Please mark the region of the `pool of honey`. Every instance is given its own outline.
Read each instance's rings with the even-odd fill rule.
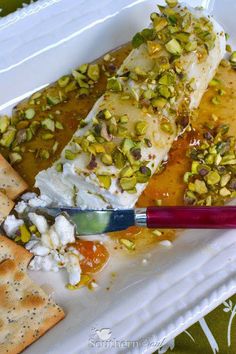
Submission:
[[[143,207],[155,205],[157,200],[161,200],[163,205],[183,205],[183,198],[185,187],[183,180],[183,175],[190,167],[190,161],[186,155],[187,150],[199,140],[203,127],[207,123],[215,123],[215,117],[218,117],[217,124],[226,123],[230,124],[230,135],[236,134],[236,72],[230,68],[220,66],[216,74],[216,78],[220,79],[220,85],[216,87],[210,87],[205,94],[202,100],[199,108],[192,122],[192,127],[191,131],[186,132],[175,141],[169,154],[169,158],[162,172],[153,176],[144,192],[140,197],[137,203],[137,207]],[[23,161],[13,167],[22,175],[29,184],[30,188],[33,188],[35,176],[39,171],[50,166],[59,156],[62,149],[71,138],[78,126],[80,120],[86,116],[99,96],[101,96],[105,90],[107,77],[103,72],[99,81],[89,97],[82,97],[78,98],[72,91],[67,102],[52,107],[51,114],[58,109],[61,113],[57,118],[64,125],[64,130],[56,132],[55,138],[59,143],[59,149],[53,157],[47,160],[36,160],[31,152],[26,152]],[[110,234],[114,238],[127,238],[135,241],[137,251],[142,250],[164,239],[173,240],[176,236],[175,230],[165,230],[161,236],[155,236],[150,230],[133,227],[122,232]],[[118,68],[130,51],[132,47],[128,44],[112,52],[111,51],[113,69]],[[25,143],[26,149],[45,148],[50,148],[53,142],[42,141],[36,139],[32,142]],[[220,87],[226,92],[220,99],[220,104],[215,105],[210,101]],[[28,103],[24,102],[17,107],[25,108]],[[99,63],[108,65],[103,59],[98,59]],[[49,113],[40,112],[40,119]],[[8,154],[4,150],[2,154]]]

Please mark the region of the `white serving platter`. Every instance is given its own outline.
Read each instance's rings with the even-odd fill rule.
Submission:
[[[214,308],[236,291],[236,240],[235,231],[203,231],[184,231],[174,242],[172,248],[157,247],[145,254],[130,259],[121,255],[113,259],[109,266],[98,278],[99,288],[94,292],[84,289],[72,292],[65,289],[64,285],[66,281],[64,274],[48,273],[31,273],[32,278],[40,284],[50,285],[54,290],[54,297],[67,313],[66,319],[59,324],[28,349],[25,353],[36,354],[125,353],[152,353]],[[16,103],[36,90],[45,86],[81,63],[93,60],[108,51],[130,40],[135,32],[149,24],[149,13],[155,10],[156,0],[100,0],[39,0],[38,2],[0,20],[0,113],[9,113]],[[236,33],[235,20],[232,14],[236,13],[236,3],[232,0],[216,0],[213,13],[215,17],[231,35],[232,42],[236,43]],[[191,1],[191,5],[207,4],[207,1]],[[116,278],[111,277],[114,271],[118,274]]]

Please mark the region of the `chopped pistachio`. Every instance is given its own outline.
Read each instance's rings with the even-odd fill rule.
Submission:
[[[0,144],[1,146],[9,148],[13,142],[16,134],[16,129],[11,127],[9,127],[9,129],[3,134],[1,139],[0,140]]]
[[[147,76],[147,72],[142,69],[142,68],[138,66],[134,68],[135,73],[139,76]]]
[[[185,172],[184,177],[183,179],[185,183],[188,183],[189,179],[192,175],[192,173],[190,172]]]
[[[176,7],[178,4],[178,0],[165,0],[165,1],[170,8]]]
[[[119,238],[119,242],[123,245],[129,250],[135,250],[135,243],[133,241],[126,239],[121,238],[120,240]]]
[[[126,160],[126,158],[123,153],[118,150],[117,151],[116,149],[112,155],[112,159],[113,157],[114,164],[116,168],[121,169],[125,166]]]
[[[102,153],[101,160],[104,164],[108,166],[112,165],[113,161],[112,156],[108,154],[104,153],[103,155]]]
[[[8,127],[10,124],[10,118],[8,116],[4,115],[5,116],[0,117],[0,133],[2,134],[6,132]]]
[[[49,151],[45,149],[41,149],[39,152],[39,156],[41,159],[45,159],[45,160],[49,159],[50,155]]]
[[[132,40],[132,44],[133,48],[137,48],[142,44],[146,41],[145,40],[141,34],[140,33],[136,33],[133,38]]]
[[[208,192],[208,190],[204,181],[203,181],[196,179],[194,183],[195,187],[195,189],[196,193],[200,194],[204,194]]]
[[[77,85],[76,81],[73,81],[69,83],[65,88],[65,93],[68,93],[77,89]]]
[[[163,74],[159,80],[159,83],[162,85],[170,85],[174,84],[175,79],[174,76],[168,73],[166,74],[167,73]]]
[[[159,43],[152,41],[147,41],[147,47],[149,55],[152,56],[158,53],[162,48],[162,47]]]
[[[57,163],[56,166],[56,171],[58,172],[62,172],[63,171],[63,167],[62,163]]]
[[[98,175],[97,177],[99,181],[99,182],[103,188],[108,189],[110,188],[111,184],[111,177],[107,175]]]
[[[212,165],[213,164],[215,160],[215,156],[212,154],[208,154],[207,156],[206,154],[205,161],[206,163]]]
[[[191,171],[192,174],[197,174],[198,173],[199,163],[200,162],[194,161],[192,162]]]
[[[230,45],[228,44],[226,44],[226,50],[228,53],[232,53],[232,49]]]
[[[53,132],[55,131],[55,123],[52,119],[48,118],[44,119],[41,123],[42,127],[45,129],[49,130]]]
[[[88,69],[87,74],[90,79],[94,81],[98,81],[98,80],[100,76],[100,72],[99,65],[97,64],[90,64],[88,67]]]
[[[183,51],[183,50],[180,44],[177,40],[173,38],[173,39],[168,42],[165,46],[168,52],[174,55],[181,55]]]
[[[144,135],[146,133],[148,126],[146,121],[138,121],[135,125],[135,131],[138,136]]]
[[[194,47],[195,45],[195,47],[194,51],[195,50],[197,46],[197,42],[195,40],[195,44],[194,41],[192,42],[190,42],[189,37],[190,39],[190,33],[186,32],[178,32],[173,34],[174,38],[178,40],[181,44],[189,46],[188,45],[189,43],[193,43]]]
[[[118,91],[116,92],[122,91],[122,86],[120,82],[117,78],[113,77],[111,78],[109,78],[107,84],[107,89],[111,91]]]
[[[120,173],[120,177],[132,177],[134,173],[134,169],[133,171],[132,167],[128,166],[126,167],[125,167],[122,169]]]
[[[35,135],[40,126],[40,122],[36,121],[33,121],[30,125],[30,129],[33,135]]]
[[[26,140],[28,141],[32,140],[33,136],[33,134],[30,128],[26,129]]]
[[[75,70],[73,70],[72,73],[73,77],[77,80],[78,83],[78,80],[87,80],[87,79],[86,75],[82,74],[82,73]]]
[[[160,127],[162,131],[168,134],[173,134],[173,129],[170,123],[168,122],[164,122],[160,124]]]
[[[20,229],[20,233],[21,241],[24,243],[30,242],[29,241],[31,238],[31,234],[27,228],[25,224],[24,224],[22,225],[21,225],[19,229]]]
[[[135,189],[136,183],[137,185],[137,180],[135,176],[131,176],[133,177],[124,177],[120,179],[120,184],[121,188],[125,191],[132,190],[134,187]]]
[[[155,205],[158,206],[162,206],[162,200],[160,199],[156,199],[155,201]]]
[[[225,187],[224,187],[220,189],[219,193],[222,197],[226,197],[231,195],[231,192]]]
[[[82,79],[78,79],[77,81],[79,85],[81,88],[85,88],[88,89],[89,88],[89,84],[83,80]]]
[[[208,185],[214,185],[220,182],[221,177],[220,177],[219,173],[218,173],[215,171],[211,171],[207,174],[206,178],[206,182],[207,180]]]
[[[111,60],[111,56],[108,52],[103,58],[104,61],[109,62]]]
[[[168,87],[163,85],[163,87],[162,85],[159,89],[159,94],[163,97],[167,99],[171,96],[171,93]]]
[[[226,174],[222,176],[220,182],[221,187],[225,187],[227,185],[231,178],[231,175],[230,174]]]
[[[128,123],[128,116],[129,115],[125,114],[120,117],[119,121],[121,124],[125,124]]]
[[[88,64],[84,63],[86,64],[83,64],[78,68],[78,72],[79,71],[83,74],[85,74],[86,73],[88,68]]]
[[[214,78],[210,81],[209,85],[210,87],[214,87],[219,85],[221,83],[220,80],[219,80],[215,78]]]
[[[219,97],[218,96],[214,96],[211,100],[211,102],[215,105],[219,105],[220,103]]]
[[[35,93],[31,96],[32,101],[33,100],[35,100],[39,99],[42,95],[42,93],[41,92],[37,92]]]
[[[190,41],[192,42],[188,42],[185,46],[186,47],[184,47],[187,52],[191,52],[196,50],[198,45],[197,42],[198,41]]]
[[[54,155],[57,150],[59,145],[59,144],[56,140],[52,147],[52,152]]]
[[[103,110],[104,118],[107,120],[111,119],[112,115],[110,111],[107,109],[105,109]]]
[[[77,156],[77,154],[72,152],[71,150],[67,149],[65,151],[65,158],[68,160],[74,160]]]
[[[121,150],[122,148],[122,151],[125,155],[130,152],[130,150],[134,147],[134,143],[133,140],[126,138],[125,138],[122,143]]]
[[[224,59],[222,59],[220,63],[221,66],[224,67],[230,67],[230,62],[228,60]]]
[[[167,19],[160,17],[156,17],[153,22],[153,26],[156,32],[160,32],[163,29],[168,25],[168,23]]]
[[[54,106],[52,105],[56,105],[60,103],[60,99],[57,97],[52,96],[49,94],[46,95],[47,102],[48,104]]]
[[[12,164],[12,165],[21,161],[22,161],[22,156],[17,152],[13,152],[9,154],[10,163]]]
[[[25,112],[25,118],[30,120],[34,118],[35,114],[35,110],[32,108],[28,108]]]
[[[43,135],[41,136],[43,140],[50,140],[54,138],[54,135],[50,133],[43,133],[45,134],[41,134]]]
[[[152,233],[153,235],[158,237],[162,236],[162,232],[156,229],[157,230],[153,230]]]
[[[232,65],[236,65],[236,51],[235,51],[231,54],[230,58],[230,62]]]
[[[60,87],[63,88],[69,84],[70,80],[70,76],[66,75],[68,76],[62,76],[57,82]]]
[[[88,96],[90,92],[88,88],[83,87],[79,89],[78,97],[79,95],[79,97],[82,96]]]
[[[148,99],[148,100],[153,98],[157,95],[156,94],[153,90],[149,89],[147,90],[145,90],[143,94],[144,98]]]
[[[135,175],[137,179],[137,183],[147,183],[149,180],[151,176],[151,171],[148,167],[144,166],[141,166],[139,170],[140,171],[137,171]]]
[[[160,108],[160,109],[164,108],[167,103],[167,100],[165,98],[161,97],[157,98],[152,99],[152,106],[156,108]]]
[[[38,231],[36,226],[35,225],[31,225],[29,228],[29,231],[32,233],[36,233]]]
[[[63,130],[64,127],[63,126],[61,122],[57,121],[55,123],[55,128],[59,130]]]

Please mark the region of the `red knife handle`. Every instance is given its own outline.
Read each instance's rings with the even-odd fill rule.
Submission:
[[[200,207],[190,206],[186,207],[179,206],[175,207],[148,207],[146,211],[147,221],[147,228],[180,228],[209,229],[230,229],[236,228],[236,206],[210,207]]]

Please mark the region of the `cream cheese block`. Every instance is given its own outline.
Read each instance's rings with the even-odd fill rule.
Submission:
[[[174,8],[166,7],[160,7],[160,13],[151,14],[152,25],[136,35],[133,39],[133,49],[120,68],[116,76],[108,80],[107,90],[103,96],[98,100],[69,143],[62,152],[60,159],[53,164],[49,169],[41,171],[36,177],[35,186],[39,188],[42,195],[47,195],[55,204],[63,206],[78,206],[82,208],[128,208],[133,207],[146,186],[149,180],[163,161],[168,158],[168,153],[174,141],[189,122],[192,110],[197,107],[225,52],[225,35],[223,30],[217,22],[209,17],[204,17],[202,12],[198,10],[189,10],[178,5]]]

